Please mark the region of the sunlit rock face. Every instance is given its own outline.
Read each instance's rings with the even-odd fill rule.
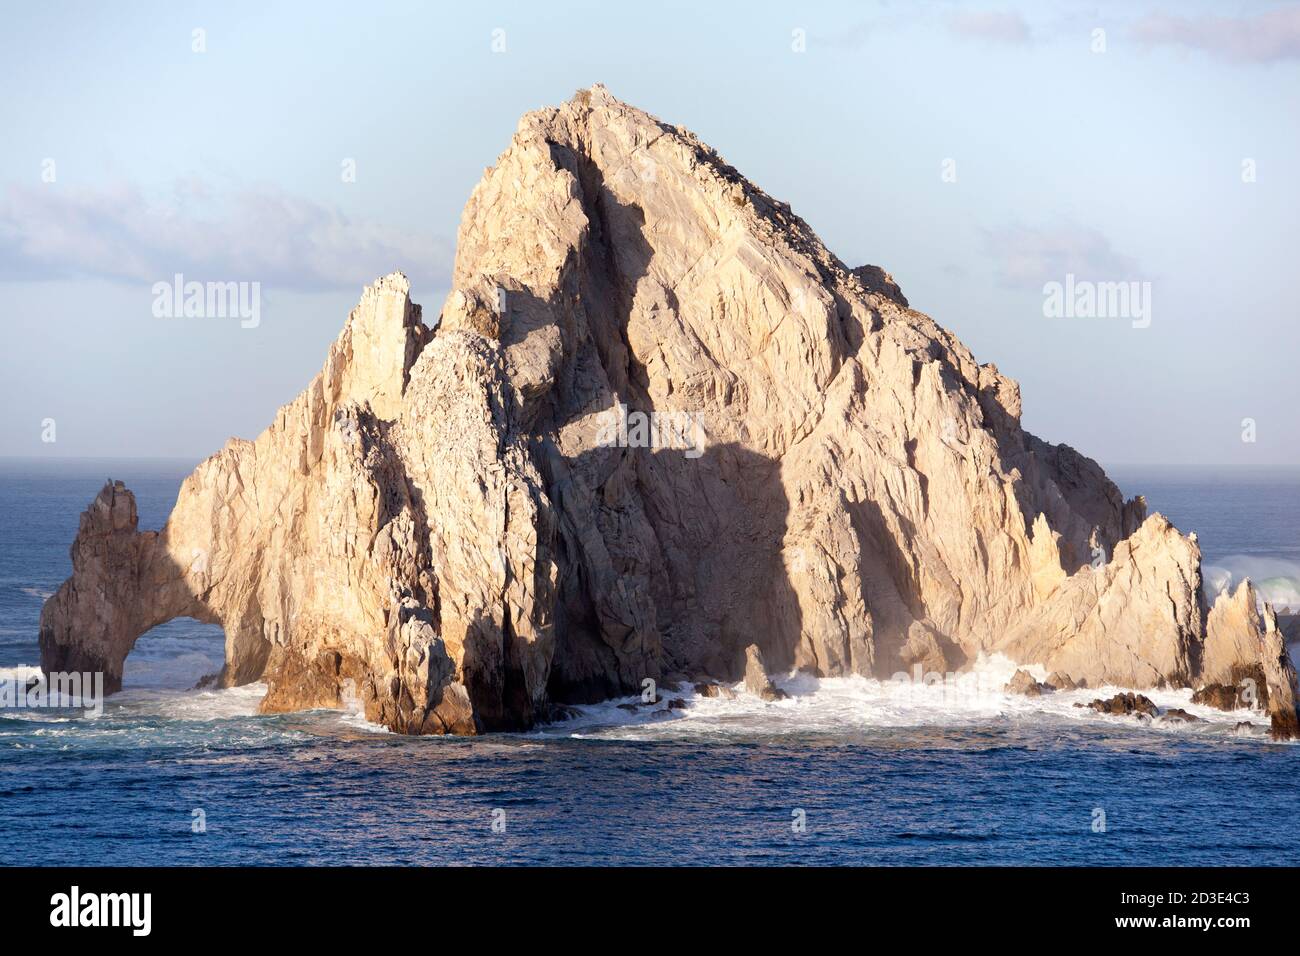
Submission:
[[[1208,665],[1218,674],[1269,660],[1270,682],[1295,681],[1265,616],[1206,609],[1197,545],[1136,499],[1126,502],[1094,461],[1021,430],[1019,387],[918,311],[883,269],[842,264],[786,205],[764,194],[691,134],[618,101],[598,85],[557,108],[526,114],[509,146],[472,193],[460,226],[452,290],[431,332],[398,273],[367,288],[314,380],[255,442],[233,440],[188,477],[165,529],[139,533],[131,492],[109,484],[84,515],[73,550],[74,572],[41,614],[42,664],[47,669],[102,669],[118,687],[124,658],[141,632],[176,615],[220,623],[227,633],[225,684],[267,681],[266,711],[335,705],[354,693],[371,719],[410,734],[526,728],[558,705],[641,691],[645,678],[741,678],[748,663],[827,676],[957,670],[981,651],[998,651],[1080,682],[1140,687],[1199,684]]]

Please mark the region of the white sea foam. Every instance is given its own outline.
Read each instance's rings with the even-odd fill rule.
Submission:
[[[369,733],[385,734],[390,732],[388,728],[371,722],[366,719],[364,712],[364,706],[356,692],[352,682],[348,681],[345,686],[343,696],[343,709],[339,715],[340,722],[349,728]]]
[[[1110,686],[1045,694],[1038,698],[1007,694],[1002,689],[1018,667],[1002,655],[982,656],[970,670],[938,683],[880,680],[857,677],[818,679],[803,674],[773,681],[792,696],[788,700],[768,702],[745,691],[742,684],[733,685],[734,699],[698,696],[689,685],[659,691],[662,699],[683,698],[686,708],[667,710],[664,705],[629,708],[620,706],[639,702],[635,697],[577,708],[578,717],[544,727],[541,734],[624,739],[727,738],[795,734],[856,735],[906,728],[959,728],[1022,720],[1037,723],[1054,720],[1065,726],[1087,722],[1134,732],[1231,734],[1239,721],[1253,721],[1263,734],[1268,719],[1258,712],[1243,710],[1227,713],[1191,703],[1192,690],[1142,690],[1160,709],[1181,708],[1206,722],[1202,724],[1140,723],[1132,718],[1109,717],[1086,708],[1088,702],[1123,692],[1125,688]],[[1041,667],[1026,667],[1040,681],[1047,676]]]
[[[23,593],[43,601],[48,600],[55,592],[50,590],[34,587],[21,587],[19,590]]]
[[[259,705],[267,690],[267,685],[259,682],[238,687],[189,691],[155,690],[151,689],[125,690],[108,698],[107,702],[114,716],[147,717],[193,721],[210,721],[257,716]]]
[[[39,679],[42,675],[42,671],[38,666],[30,665],[20,665],[11,667],[0,667],[0,681],[12,682],[17,683]]]

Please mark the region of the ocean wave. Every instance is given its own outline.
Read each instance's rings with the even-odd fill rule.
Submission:
[[[1279,611],[1300,611],[1300,561],[1272,556],[1234,554],[1216,560],[1213,564],[1202,565],[1203,580],[1207,599],[1212,603],[1222,591],[1235,589],[1242,580],[1249,578],[1254,585],[1261,600],[1270,604]]]
[[[32,597],[40,599],[42,601],[46,601],[54,595],[54,591],[36,587],[20,587],[19,590],[23,593]]]

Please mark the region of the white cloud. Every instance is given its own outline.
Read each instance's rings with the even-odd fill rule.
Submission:
[[[1140,277],[1140,268],[1134,260],[1115,251],[1107,237],[1095,229],[1070,223],[1046,228],[1016,226],[985,232],[986,248],[998,264],[1000,280],[1006,285],[1017,286],[1035,285],[1050,280],[1060,281],[1068,274],[1094,281],[1117,281],[1134,280]]]
[[[1228,60],[1240,62],[1265,62],[1300,59],[1300,7],[1288,6],[1245,17],[1208,16],[1190,17],[1151,14],[1134,24],[1133,34],[1139,40],[1150,45],[1173,45],[1200,51]]]
[[[0,200],[0,279],[12,281],[88,277],[150,284],[179,272],[200,281],[261,281],[265,286],[304,291],[353,287],[398,269],[417,283],[435,287],[448,285],[453,251],[451,244],[433,235],[393,228],[365,220],[351,219],[338,210],[276,189],[247,190],[217,199],[202,181],[177,182],[170,197],[155,202],[131,185],[85,191],[58,184],[11,188]]]

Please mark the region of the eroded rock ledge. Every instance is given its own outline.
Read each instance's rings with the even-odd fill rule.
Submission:
[[[1247,589],[1207,610],[1196,542],[1121,494],[1094,461],[1021,430],[1019,387],[918,311],[879,267],[845,267],[786,205],[767,196],[694,136],[618,101],[598,85],[558,108],[531,112],[469,199],[460,228],[452,290],[431,332],[398,273],[367,288],[313,382],[255,441],[232,440],[186,479],[165,529],[140,533],[131,492],[109,483],[85,513],[72,551],[74,572],[41,613],[42,667],[103,670],[114,689],[137,636],[176,615],[222,624],[228,638],[221,683],[267,682],[266,711],[337,705],[351,688],[371,719],[410,734],[525,728],[561,705],[640,691],[643,679],[670,675],[737,680],[758,660],[774,671],[887,676],[902,670],[955,671],[980,651],[997,651],[1091,686],[1203,685],[1252,667],[1265,677],[1277,735],[1295,733],[1294,673],[1270,610],[1259,614]],[[621,404],[634,411],[698,415],[708,437],[701,455],[670,447],[610,447],[598,440],[604,415]]]

